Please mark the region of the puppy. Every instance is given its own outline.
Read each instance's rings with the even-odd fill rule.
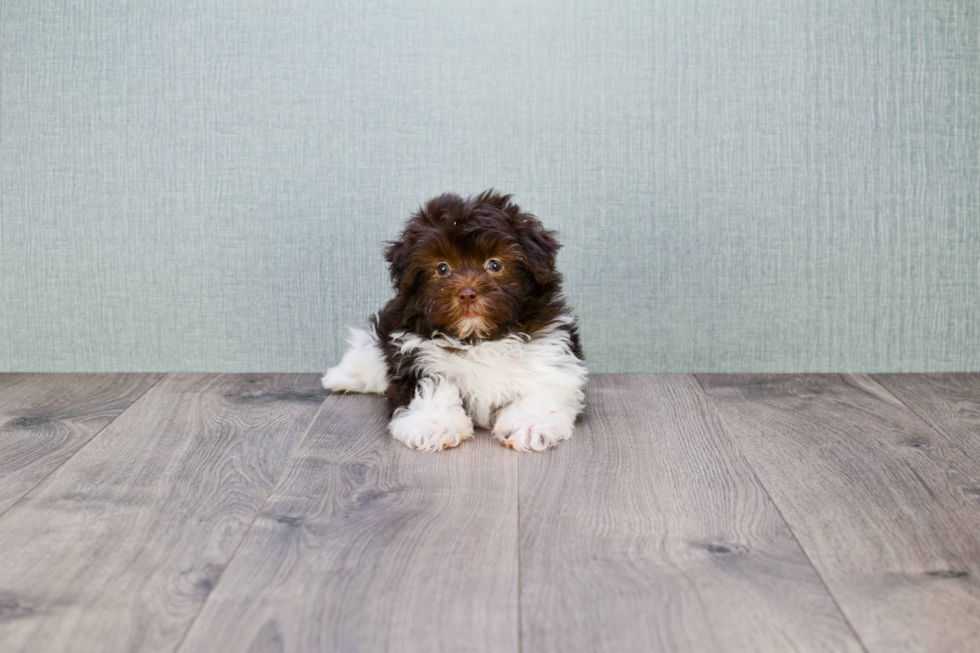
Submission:
[[[352,329],[347,353],[322,379],[323,387],[336,392],[373,392],[386,395],[391,416],[389,430],[395,439],[414,449],[433,452],[456,446],[473,437],[474,425],[491,429],[494,437],[517,451],[542,451],[571,436],[575,419],[584,409],[584,389],[587,373],[575,321],[566,308],[560,293],[562,277],[554,267],[559,246],[554,232],[546,230],[534,216],[524,212],[505,195],[488,191],[467,199],[450,193],[432,199],[409,219],[398,240],[389,243],[385,253],[396,295],[371,321],[367,330]]]

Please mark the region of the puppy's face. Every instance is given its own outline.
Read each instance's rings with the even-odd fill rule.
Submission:
[[[534,217],[524,213],[506,197],[488,192],[467,200],[454,195],[444,195],[432,200],[410,219],[399,240],[391,243],[386,253],[395,287],[405,301],[406,319],[423,335],[442,332],[460,339],[493,339],[507,334],[532,312],[536,300],[557,289],[560,278],[554,270],[555,256],[559,247],[552,232],[546,231]]]

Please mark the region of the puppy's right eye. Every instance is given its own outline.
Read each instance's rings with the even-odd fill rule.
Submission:
[[[436,269],[438,274],[441,276],[445,276],[449,271],[449,266],[443,262],[438,265]]]

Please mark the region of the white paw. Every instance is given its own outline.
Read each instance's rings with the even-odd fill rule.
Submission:
[[[362,381],[349,373],[341,364],[328,370],[326,374],[321,378],[321,383],[322,387],[333,392],[364,392],[365,385]]]
[[[378,342],[376,332],[373,326],[366,330],[350,329],[349,348],[338,365],[328,370],[320,381],[324,388],[333,392],[384,393],[388,387],[387,368],[383,353]]]
[[[465,413],[457,389],[449,383],[441,380],[425,379],[419,385],[415,397],[407,408],[398,408],[389,424],[389,428],[394,438],[412,449],[428,452],[435,452],[448,448],[457,447],[462,441],[473,438],[473,423]]]
[[[493,436],[507,446],[521,452],[543,451],[570,437],[574,427],[574,420],[558,402],[549,397],[530,397],[518,401],[506,407],[499,415],[492,431]]]
[[[393,437],[410,448],[427,452],[434,452],[458,446],[462,441],[473,438],[473,426],[461,408],[440,417],[404,408],[398,410],[389,425]]]

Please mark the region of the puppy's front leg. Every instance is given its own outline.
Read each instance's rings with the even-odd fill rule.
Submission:
[[[464,411],[461,398],[457,389],[452,383],[440,377],[421,378],[416,385],[414,396],[408,406],[395,409],[389,428],[394,438],[409,447],[420,451],[433,452],[458,446],[462,441],[473,438],[473,423]]]
[[[492,432],[493,436],[509,447],[522,452],[543,451],[570,437],[573,431],[576,408],[564,405],[552,396],[544,395],[535,395],[518,399],[504,408],[499,414]]]

